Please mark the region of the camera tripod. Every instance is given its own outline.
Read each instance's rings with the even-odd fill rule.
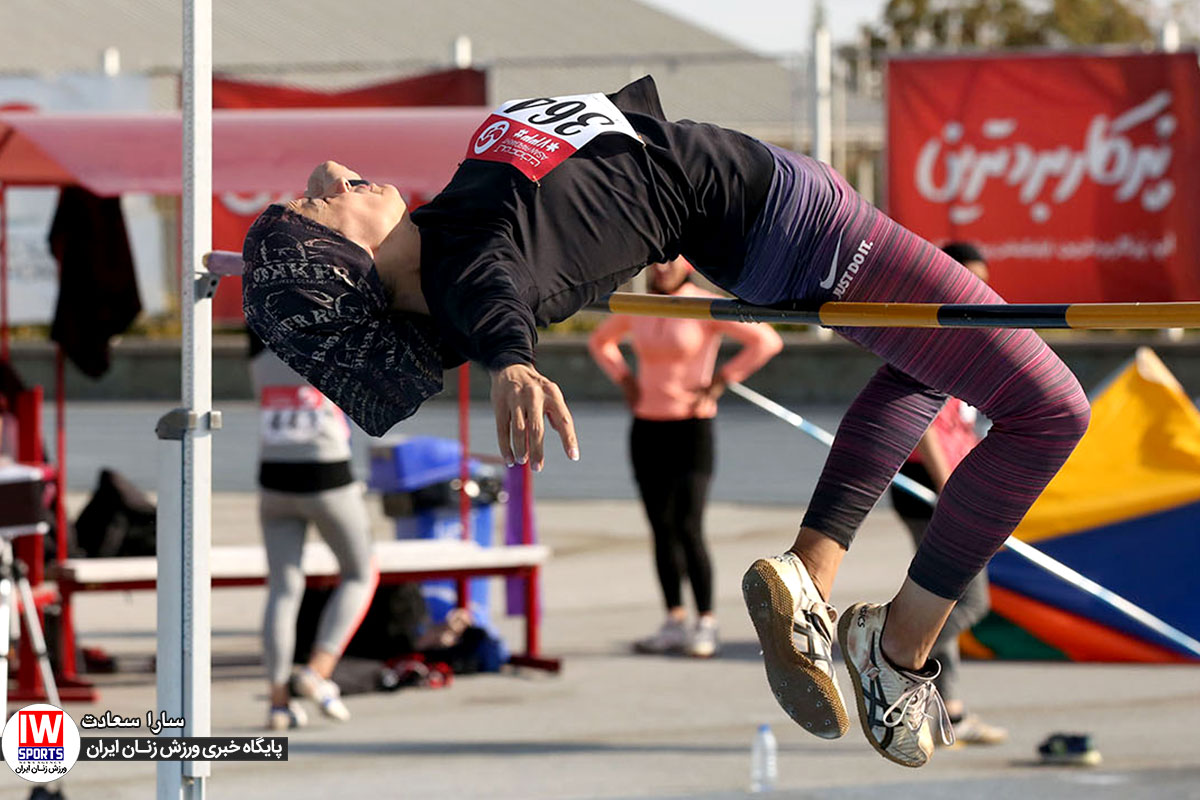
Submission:
[[[26,629],[32,649],[37,659],[39,670],[49,703],[62,708],[53,674],[25,565],[14,557],[12,543],[13,537],[33,534],[44,535],[50,528],[45,522],[30,525],[0,527],[0,710],[7,721],[9,658],[14,585],[18,593]]]

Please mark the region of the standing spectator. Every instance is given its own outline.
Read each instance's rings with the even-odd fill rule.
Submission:
[[[712,569],[703,531],[703,516],[714,465],[713,419],[717,411],[717,400],[729,382],[742,381],[782,348],[781,338],[767,325],[704,320],[617,316],[611,317],[593,333],[588,346],[597,363],[622,390],[633,415],[629,451],[638,487],[653,532],[656,568],[668,615],[657,632],[634,643],[635,651],[646,653],[685,653],[697,657],[710,657],[718,651],[718,631],[713,609]],[[714,297],[689,282],[690,265],[683,257],[647,268],[650,290],[660,295]],[[721,335],[728,335],[742,343],[742,350],[713,375]],[[685,565],[699,617],[691,632],[687,626],[687,612],[682,602],[681,577]],[[638,362],[636,375],[623,358],[618,344],[629,335]]]
[[[966,713],[966,707],[958,692],[958,673],[961,661],[958,642],[959,635],[985,617],[990,607],[986,569],[972,580],[952,612],[936,641],[931,655],[941,663],[941,671],[935,681],[954,729],[956,741],[965,744],[997,744],[1006,740],[1008,735],[1005,729],[986,723],[976,715]],[[940,494],[952,471],[980,440],[976,430],[976,410],[956,398],[950,397],[899,472]],[[918,545],[933,514],[933,507],[908,493],[900,490],[893,484],[890,491],[894,508]],[[944,252],[962,264],[984,282],[988,282],[989,272],[980,250],[968,243],[952,242],[943,247]]]
[[[350,429],[342,411],[270,352],[251,334],[251,370],[261,407],[260,450],[260,517],[269,570],[263,637],[270,698],[268,727],[277,731],[304,726],[308,720],[302,707],[290,698],[289,677],[294,656],[296,622],[306,582],[301,565],[308,524],[313,523],[339,562],[341,581],[321,612],[311,658],[291,679],[297,692],[313,701],[324,715],[342,722],[351,716],[330,676],[369,607],[380,575],[371,553],[370,523],[361,485],[353,480],[350,462]]]

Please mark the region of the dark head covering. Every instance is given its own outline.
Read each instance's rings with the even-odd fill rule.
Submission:
[[[941,250],[959,263],[964,265],[970,262],[975,261],[986,263],[986,260],[979,249],[974,245],[968,242],[960,241],[953,241],[944,245]]]
[[[377,437],[416,411],[423,401],[442,390],[442,364],[438,338],[430,318],[393,311],[370,253],[337,232],[284,207],[273,204],[252,225],[244,242],[243,304],[247,324],[269,349],[339,406],[366,432]]]

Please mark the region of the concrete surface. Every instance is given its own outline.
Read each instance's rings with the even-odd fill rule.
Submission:
[[[463,677],[447,690],[413,690],[347,698],[355,719],[343,726],[320,720],[290,737],[291,759],[285,764],[216,764],[210,783],[210,798],[609,798],[742,797],[747,787],[751,740],[757,723],[771,723],[780,743],[778,797],[839,798],[1200,798],[1200,749],[1194,727],[1200,712],[1200,675],[1194,667],[989,663],[967,664],[963,691],[975,712],[1011,730],[1009,744],[939,753],[927,768],[911,771],[884,761],[868,746],[857,727],[838,742],[819,741],[792,725],[774,703],[766,685],[753,632],[739,599],[739,575],[755,557],[785,548],[802,510],[796,507],[714,504],[707,522],[714,549],[724,652],[709,662],[630,655],[627,642],[657,625],[660,613],[642,513],[634,501],[542,501],[539,526],[556,554],[545,572],[545,650],[564,659],[564,671],[555,677],[533,672]],[[264,689],[255,658],[262,590],[230,590],[214,592],[213,731],[217,736],[258,733],[265,711]],[[134,667],[154,651],[154,602],[150,592],[88,596],[78,607],[79,631],[84,644],[103,646]],[[870,517],[843,568],[833,599],[839,604],[884,597],[899,584],[908,555],[908,539],[888,512]],[[153,764],[79,763],[66,778],[67,798],[145,799],[153,795]],[[140,716],[154,706],[153,675],[134,671],[96,678],[102,693],[99,704],[67,706],[74,715],[111,711]],[[1100,769],[1039,768],[1032,762],[1035,744],[1052,731],[1090,731],[1106,760]],[[214,538],[218,543],[254,540],[253,492],[219,494],[214,505]],[[27,797],[29,787],[7,773],[0,778],[0,798]],[[386,521],[376,518],[376,534],[387,536]]]

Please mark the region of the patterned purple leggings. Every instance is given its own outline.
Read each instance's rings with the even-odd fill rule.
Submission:
[[[908,572],[923,589],[956,600],[1011,533],[1074,448],[1087,426],[1090,412],[1086,398],[1074,375],[1037,335],[1028,330],[852,328],[837,332],[881,357],[886,362],[857,397],[843,419],[803,522],[848,547],[855,533],[950,394],[976,407],[994,422],[990,432],[951,475]],[[800,258],[786,289],[792,300],[870,302],[999,303],[1004,301],[985,284],[938,249],[867,204],[833,171],[789,152],[790,175],[778,176],[767,207],[778,219],[807,220],[809,235],[765,236],[756,242],[756,276],[734,290],[737,294],[771,284],[759,279]]]

